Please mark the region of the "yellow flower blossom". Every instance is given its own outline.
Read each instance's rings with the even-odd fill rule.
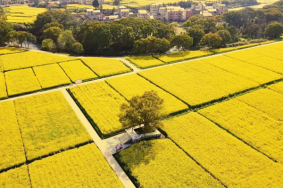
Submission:
[[[91,138],[69,104],[66,100],[61,92],[57,91],[18,99],[14,101],[19,124],[21,131],[26,153],[27,159],[32,160],[45,155],[72,147],[84,143],[91,141]]]
[[[0,105],[0,139],[0,171],[4,169],[8,168],[24,163],[26,160],[23,146],[23,142],[21,136],[19,127],[14,107],[13,101],[7,101],[5,102],[1,102]],[[1,184],[0,182],[0,186],[1,188]]]
[[[7,97],[6,86],[5,81],[4,74],[0,72],[0,99],[6,98]]]
[[[111,168],[98,148],[93,144],[89,144],[78,148],[66,151],[44,159],[38,160],[29,164],[29,169],[31,181],[33,187],[47,188],[54,187],[66,187],[71,188],[84,187],[103,188],[107,188],[111,187],[116,188],[123,188],[123,186],[116,175]]]
[[[0,173],[0,187],[3,188],[29,188],[31,187],[30,180],[28,174],[28,170],[26,165],[24,165],[20,167],[15,169],[12,169],[6,172]]]
[[[125,58],[130,61],[132,63],[139,67],[143,68],[147,68],[159,65],[163,65],[164,63],[161,61],[151,56],[133,56]]]

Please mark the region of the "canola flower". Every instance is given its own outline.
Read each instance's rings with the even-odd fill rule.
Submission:
[[[41,90],[41,87],[31,68],[29,68],[25,69],[17,70],[5,72],[6,83],[7,87],[8,95],[11,96],[27,93],[36,91]]]
[[[176,112],[184,110],[188,108],[188,106],[170,94],[159,88],[143,78],[138,75],[134,74],[130,75],[128,75],[105,80],[108,83],[117,91],[128,100],[129,100],[133,97],[138,95],[140,96],[144,94],[144,92],[153,90],[157,92],[160,98],[164,100],[163,104],[163,108],[162,115],[165,116],[170,114]]]
[[[184,188],[189,187],[225,187],[219,182],[215,179],[207,172],[188,156],[171,141],[168,139],[160,139],[162,140],[146,141],[141,142],[135,144],[129,148],[120,152],[117,157],[125,164],[124,168],[130,171],[132,176],[138,180],[140,187],[149,188],[162,187],[166,188],[175,187],[180,187]]]
[[[269,86],[268,87],[274,91],[278,92],[279,93],[283,94],[283,82],[280,82]]]
[[[98,82],[70,88],[70,90],[76,99],[95,123],[98,127],[102,134],[106,135],[119,130],[123,129],[123,127],[119,120],[118,116],[120,112],[120,108],[123,103],[127,103],[127,101],[118,93],[107,84],[108,83],[102,82]]]
[[[21,98],[14,101],[19,124],[25,148],[27,160],[32,160],[45,155],[73,147],[77,145],[91,141],[91,138],[71,107],[66,100],[60,91],[36,95],[29,97]]]
[[[0,55],[9,54],[23,52],[25,52],[25,50],[15,48],[11,48],[1,47],[0,50]]]
[[[171,66],[163,67],[155,69],[143,71],[139,73],[141,75],[160,87],[177,97],[184,101],[191,106],[197,106],[205,103],[223,98],[235,93],[239,92],[258,86],[259,84],[237,75],[233,74],[211,65],[203,61],[192,61],[185,63],[178,64]]]
[[[1,124],[0,129],[0,144],[1,142],[0,149],[0,171],[4,169],[8,168],[24,163],[26,160],[24,151],[23,144],[17,119],[14,107],[13,101],[6,101],[0,103],[0,120]],[[1,184],[0,182],[0,186],[1,188]]]
[[[283,183],[282,175],[283,173],[283,169],[282,164],[276,163],[244,143],[202,116],[196,113],[189,113],[189,114],[177,117],[163,122],[164,126],[162,128],[168,135],[177,144],[201,165],[223,183],[226,187],[252,187],[256,188],[263,187],[261,188],[270,187],[282,187]]]
[[[83,187],[106,188],[112,187],[118,188],[122,188],[123,186],[116,175],[111,168],[98,148],[93,144],[89,144],[78,148],[66,151],[44,159],[33,162],[29,165],[29,169],[31,181],[33,187],[47,188],[54,187],[66,187],[70,188]]]
[[[46,53],[30,51],[19,53],[18,53],[0,56],[0,64],[3,64],[3,70],[6,71],[20,69],[38,66],[43,65],[52,64],[60,62],[68,61],[76,59],[77,58],[69,57],[65,57]]]
[[[283,101],[282,99],[283,95],[270,91],[266,89],[253,92],[235,99],[217,104],[201,110],[198,112],[220,125],[222,127],[227,130],[269,157],[283,164],[283,127],[282,116],[283,108],[282,110]],[[275,109],[277,105],[278,109]],[[267,101],[260,101],[265,100]]]
[[[252,81],[260,84],[264,84],[282,78],[283,76],[273,72],[260,67],[243,62],[226,56],[215,56],[217,57],[206,58],[201,61],[206,62],[212,65],[221,69],[240,76]],[[283,65],[283,61],[281,64]]]
[[[250,51],[255,53],[269,57],[280,60],[283,60],[282,51],[282,49],[272,48],[272,46],[273,44],[265,46],[264,46],[257,48],[250,49]]]
[[[161,65],[165,64],[163,62],[151,56],[133,56],[125,58],[128,60],[132,63],[139,67],[143,68],[147,68],[155,66]]]
[[[18,168],[12,169],[8,171],[0,173],[0,187],[3,188],[31,188],[30,180],[28,174],[28,170],[26,165],[24,165]]]
[[[33,67],[34,72],[39,82],[44,89],[62,85],[69,84],[71,83],[69,79],[61,68],[58,64],[50,64],[52,65],[47,65],[35,67]]]
[[[283,42],[277,42],[277,43],[270,45],[269,46],[269,47],[277,49],[282,51],[283,49]]]
[[[0,72],[0,99],[7,98],[6,86],[5,81],[4,74]]]
[[[75,61],[64,62],[59,64],[71,80],[73,82],[74,82],[79,79],[83,80],[88,80],[93,79],[99,77],[94,73],[85,65],[79,60],[75,60]]]
[[[212,52],[208,51],[202,51],[198,50],[200,51],[188,51],[175,53],[163,55],[157,55],[156,57],[163,62],[168,63],[172,63],[174,62],[186,60],[198,57],[201,57],[213,54]]]
[[[131,70],[120,61],[120,60],[108,58],[82,58],[81,60],[90,68],[100,77],[102,77],[119,74],[129,72],[131,72]]]

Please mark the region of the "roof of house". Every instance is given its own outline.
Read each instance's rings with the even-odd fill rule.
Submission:
[[[139,10],[138,13],[142,14],[146,14],[149,13],[145,10]]]

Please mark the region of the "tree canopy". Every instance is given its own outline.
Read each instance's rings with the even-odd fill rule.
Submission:
[[[163,99],[161,99],[158,95],[156,91],[147,91],[141,96],[136,96],[129,100],[129,104],[122,104],[121,108],[121,112],[119,116],[120,119],[119,119],[123,126],[128,127],[132,127],[143,124],[144,126],[143,132],[148,133],[154,131],[155,127],[161,124],[160,119],[161,115],[161,111],[163,108]]]

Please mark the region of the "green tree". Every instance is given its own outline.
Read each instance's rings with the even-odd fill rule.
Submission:
[[[43,30],[45,30],[52,27],[58,27],[62,30],[64,30],[64,26],[63,25],[58,23],[59,22],[50,22],[52,23],[48,23],[44,25]]]
[[[216,26],[217,22],[215,18],[207,17],[209,18],[206,18],[203,22],[204,31],[207,33],[215,31]]]
[[[266,28],[264,32],[264,36],[265,35],[270,38],[273,39],[271,38],[276,38],[280,37],[283,33],[283,25],[277,22],[276,22],[269,24]]]
[[[225,30],[220,30],[216,32],[222,39],[222,46],[226,46],[227,43],[231,42],[232,38],[231,40],[231,35],[229,31]]]
[[[170,49],[170,42],[166,39],[165,38],[161,39],[157,38],[154,42],[154,52],[157,53],[164,53]]]
[[[214,48],[220,47],[222,43],[222,38],[216,33],[210,33],[208,34],[207,34],[201,39],[200,44],[202,46],[206,46]]]
[[[193,16],[189,18],[183,25],[183,27],[190,27],[196,25],[204,25],[204,19],[200,18],[196,16]]]
[[[72,50],[72,46],[76,41],[73,36],[73,34],[71,30],[66,30],[61,33],[60,34],[57,41],[58,45],[58,48],[61,50],[71,51]]]
[[[56,45],[52,39],[46,39],[42,41],[42,49],[45,50],[53,52],[57,51],[56,50]]]
[[[14,30],[11,31],[6,35],[5,40],[6,42],[11,43],[18,43],[18,32]]]
[[[27,41],[28,34],[27,36],[28,33],[24,31],[18,31],[17,34],[18,32],[17,39],[18,37],[18,42],[21,46],[22,48],[22,44],[26,41]]]
[[[156,91],[147,91],[141,96],[135,96],[131,99],[129,100],[129,104],[122,104],[121,107],[121,112],[119,115],[119,119],[123,126],[128,127],[132,127],[144,124],[143,133],[149,133],[154,131],[156,126],[162,124],[160,120],[161,115],[161,111],[163,108],[163,99],[161,99],[158,95]]]
[[[9,23],[4,20],[0,20],[0,45],[2,45],[6,42],[5,40],[8,33],[13,30],[13,25]]]
[[[43,38],[46,39],[52,39],[56,44],[57,42],[57,40],[62,31],[59,27],[51,27],[43,31]]]
[[[182,35],[178,35],[173,38],[170,43],[172,48],[173,47],[176,46],[177,49],[180,50],[188,50],[193,44],[193,38],[192,38],[188,35],[184,34]]]
[[[193,39],[193,43],[194,45],[198,45],[198,43],[199,43],[201,39],[205,34],[204,30],[203,30],[201,25],[196,25],[188,29],[188,35],[192,37]]]
[[[79,55],[85,52],[84,51],[82,44],[78,42],[75,42],[72,46],[72,52],[77,55]]]
[[[26,38],[27,36],[26,40],[28,44],[28,48],[29,48],[29,44],[32,43],[36,43],[37,41],[36,37],[32,34],[31,33],[27,33]]]
[[[230,26],[230,28],[229,26],[227,30],[230,32],[232,40],[234,41],[238,41],[239,39],[238,29],[234,26]]]
[[[93,4],[92,2],[93,8],[94,6],[96,10],[97,9],[99,8],[99,4],[98,0],[93,0]]]

